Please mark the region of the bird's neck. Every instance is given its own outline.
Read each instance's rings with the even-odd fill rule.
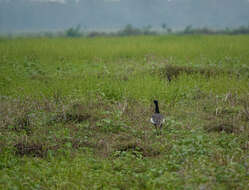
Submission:
[[[158,103],[155,103],[155,113],[160,113],[159,110],[159,108]]]

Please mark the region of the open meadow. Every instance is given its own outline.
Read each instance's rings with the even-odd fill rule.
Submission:
[[[0,190],[46,190],[123,189],[151,190],[156,189],[196,189],[200,190],[217,189],[249,189],[249,35],[230,36],[226,35],[165,35],[161,36],[75,38],[0,38]],[[160,111],[167,118],[160,135],[157,135],[154,127],[150,122],[150,118],[154,111],[153,99],[159,100]]]

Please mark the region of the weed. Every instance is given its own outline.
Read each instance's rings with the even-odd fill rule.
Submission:
[[[16,150],[16,155],[25,156],[23,155],[38,157],[45,157],[47,154],[48,149],[41,143],[37,142],[31,142],[26,139],[26,140],[23,139],[14,146]]]

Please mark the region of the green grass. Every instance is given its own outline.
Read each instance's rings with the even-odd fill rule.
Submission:
[[[222,35],[204,36],[200,35],[178,36],[164,36],[115,37],[97,38],[29,38],[1,39],[0,44],[0,189],[134,189],[249,189],[249,184],[249,73],[249,35],[227,36]],[[158,98],[161,111],[167,118],[161,135],[157,135],[149,120],[154,108],[153,100]]]

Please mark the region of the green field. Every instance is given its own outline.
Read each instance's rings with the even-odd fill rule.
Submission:
[[[89,38],[0,38],[0,189],[7,190],[53,189],[60,190],[97,189],[163,189],[201,189],[249,189],[249,35],[234,36],[216,35],[211,36],[197,35],[182,36],[170,35],[168,36],[107,37]],[[166,122],[159,136],[149,121],[154,111],[153,99],[158,99],[161,111],[166,117]]]

